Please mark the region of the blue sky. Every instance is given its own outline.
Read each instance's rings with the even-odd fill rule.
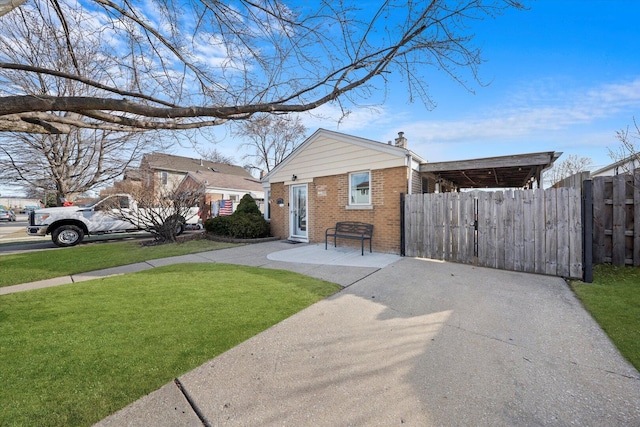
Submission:
[[[472,93],[447,76],[435,70],[429,72],[430,94],[437,105],[433,110],[428,110],[419,102],[408,104],[404,85],[393,85],[390,95],[384,104],[355,110],[339,126],[335,119],[320,120],[309,117],[304,119],[310,134],[320,127],[385,142],[396,137],[398,131],[403,131],[409,142],[409,148],[429,161],[440,161],[554,150],[564,152],[564,157],[570,154],[592,157],[594,169],[612,162],[608,150],[618,148],[615,132],[632,124],[633,117],[640,119],[640,26],[636,21],[640,15],[640,0],[539,0],[530,2],[530,9],[524,11],[512,10],[494,19],[473,22],[471,27],[476,36],[475,43],[482,48],[485,62],[480,69],[480,77],[486,86],[471,82]],[[220,129],[217,149],[240,162],[236,141]],[[322,107],[322,115],[337,117],[337,113],[329,107]]]

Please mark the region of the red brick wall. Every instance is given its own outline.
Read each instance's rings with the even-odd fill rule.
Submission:
[[[405,167],[387,169],[371,171],[371,198],[373,209],[348,209],[348,174],[315,178],[313,182],[308,184],[308,236],[310,242],[319,243],[324,242],[325,230],[339,221],[358,221],[374,224],[373,245],[374,251],[389,253],[400,253],[400,193],[407,193],[408,177],[409,169]],[[272,235],[285,239],[289,236],[288,222],[289,218],[288,199],[289,187],[279,183],[272,185],[271,231]],[[339,239],[338,244],[342,246],[359,246],[361,242],[347,239]],[[276,205],[277,198],[283,198],[286,207],[281,208]]]
[[[289,236],[288,227],[289,218],[288,201],[289,196],[288,192],[289,186],[285,187],[283,183],[276,183],[271,185],[271,204],[270,209],[271,215],[270,228],[272,236],[276,236],[286,240]],[[277,203],[278,198],[282,198],[284,201],[284,207],[279,207]]]

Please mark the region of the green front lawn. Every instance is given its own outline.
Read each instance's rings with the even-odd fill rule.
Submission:
[[[154,259],[195,253],[231,247],[238,245],[218,242],[203,239],[190,241],[183,243],[152,246],[143,246],[138,242],[129,242],[91,243],[69,248],[7,255],[0,255],[0,287],[31,282],[74,274],[141,262]]]
[[[182,264],[153,269],[133,274],[7,295],[0,297],[0,426],[79,426],[92,424],[258,333],[338,290],[340,286],[291,272],[221,264]]]
[[[595,265],[594,270],[594,282],[590,284],[579,282],[572,282],[571,285],[574,291],[586,308],[609,336],[620,351],[636,368],[640,370],[640,268],[622,267],[616,267],[609,265]]]

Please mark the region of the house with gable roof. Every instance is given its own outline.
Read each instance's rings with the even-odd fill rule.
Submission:
[[[163,194],[163,188],[174,189],[182,188],[191,190],[196,189],[201,191],[200,205],[203,220],[210,216],[212,203],[221,200],[230,200],[237,203],[245,194],[250,194],[260,204],[264,198],[264,192],[260,182],[241,166],[209,161],[203,159],[186,157],[163,153],[154,152],[143,155],[139,168],[127,171],[122,182],[113,184],[116,192],[128,184],[145,181],[146,185],[153,189],[155,195]]]
[[[638,170],[640,170],[640,155],[635,153],[622,159],[605,166],[591,173],[591,177],[608,176],[613,176],[621,174],[634,174]]]
[[[251,195],[259,207],[263,205],[264,199],[264,189],[259,180],[252,177],[223,173],[216,170],[199,170],[187,173],[180,185],[179,189],[199,190],[203,193],[200,199],[201,213],[202,221],[214,215],[214,203],[223,200],[230,200],[235,207],[242,197],[246,194]]]
[[[561,153],[545,152],[447,162],[430,163],[407,148],[407,140],[401,131],[394,142],[383,143],[320,128],[262,179],[266,197],[265,216],[271,223],[271,235],[294,241],[317,243],[325,242],[325,230],[342,221],[356,221],[374,225],[372,244],[376,252],[401,253],[401,194],[408,194],[453,191],[469,188],[531,188],[537,184],[540,189],[542,171],[550,167]],[[341,241],[343,245],[353,244],[360,245],[358,241]]]

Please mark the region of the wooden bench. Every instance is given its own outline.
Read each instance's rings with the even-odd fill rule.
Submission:
[[[372,253],[372,243],[373,225],[359,222],[338,222],[334,228],[328,228],[325,232],[325,250],[327,250],[328,237],[333,237],[334,243],[334,247],[336,247],[336,238],[356,239],[361,241],[361,254],[364,255],[364,241],[369,239],[369,248]]]

